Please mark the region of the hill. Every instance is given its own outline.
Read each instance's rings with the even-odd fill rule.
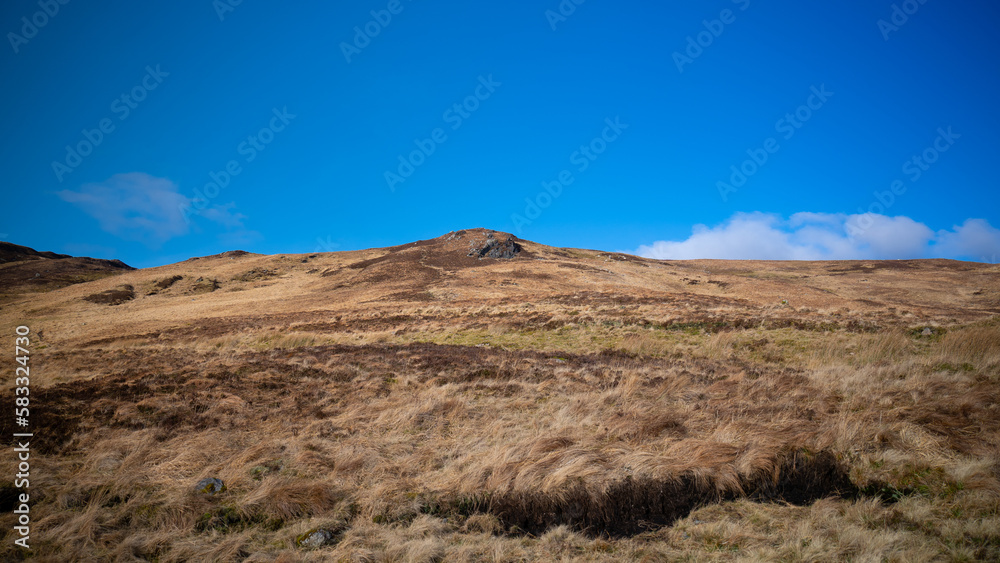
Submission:
[[[120,261],[78,257],[50,252],[39,252],[31,248],[0,241],[0,304],[9,301],[15,295],[27,292],[33,293],[49,291],[70,285],[103,278],[135,269]]]
[[[296,561],[300,560],[759,559],[984,559],[1000,557],[1000,266],[942,260],[807,262],[650,260],[611,252],[550,247],[485,229],[469,229],[395,247],[332,253],[268,256],[234,251],[11,298],[0,313],[6,335],[23,324],[32,328],[31,389],[33,534],[40,554],[53,559]],[[226,489],[213,494],[194,490],[204,478],[219,478]],[[12,546],[13,514],[2,517]],[[14,421],[5,416],[0,429],[10,437]]]

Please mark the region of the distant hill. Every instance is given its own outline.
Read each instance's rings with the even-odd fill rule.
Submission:
[[[43,258],[54,259],[70,258],[70,255],[58,254],[46,251],[40,252],[28,247],[22,246],[7,242],[0,241],[0,263],[13,262],[26,260],[45,259]]]
[[[134,268],[118,260],[109,260],[84,257],[78,257],[46,251],[38,251],[28,247],[0,241],[0,300],[6,301],[16,294],[45,292],[75,284],[91,281],[133,270]]]

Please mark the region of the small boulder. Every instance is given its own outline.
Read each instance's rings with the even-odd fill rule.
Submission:
[[[330,530],[322,528],[312,529],[300,535],[296,539],[296,545],[303,548],[316,548],[336,542],[337,534]]]
[[[195,487],[196,492],[212,495],[226,491],[226,486],[222,480],[217,478],[206,478],[199,481]]]

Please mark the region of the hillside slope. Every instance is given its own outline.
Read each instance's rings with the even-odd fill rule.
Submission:
[[[824,262],[659,261],[608,252],[550,247],[484,229],[470,229],[395,247],[336,253],[267,256],[234,251],[12,298],[0,311],[5,335],[26,324],[31,332],[32,530],[38,556],[52,560],[263,561],[386,560],[846,560],[996,560],[1000,549],[1000,266],[940,260]],[[194,490],[203,478],[219,478],[227,488],[214,494]],[[12,556],[13,516],[8,509],[0,518],[8,531],[3,554]],[[10,416],[0,419],[0,433],[15,432]],[[0,484],[3,499],[17,491],[11,483]],[[9,385],[0,400],[14,402]]]
[[[17,295],[23,293],[41,293],[67,286],[112,276],[135,269],[120,261],[78,257],[50,252],[40,252],[30,248],[0,241],[0,304],[10,301]]]
[[[383,333],[485,328],[498,325],[539,326],[580,322],[570,311],[584,311],[585,323],[613,322],[638,325],[687,325],[712,329],[759,326],[823,326],[871,330],[894,326],[944,325],[986,319],[1000,313],[1000,266],[942,260],[802,262],[737,261],[655,261],[617,253],[549,247],[521,240],[521,254],[509,260],[467,256],[470,245],[484,245],[489,230],[475,229],[390,248],[320,254],[263,256],[236,251],[156,268],[143,269],[41,295],[24,296],[8,313],[14,317],[31,309],[31,316],[51,327],[53,345],[88,346],[105,342],[190,341],[262,331],[293,331],[342,336],[360,330]],[[94,296],[130,285],[135,296],[110,307]]]

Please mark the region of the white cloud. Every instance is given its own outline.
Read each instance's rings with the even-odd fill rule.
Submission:
[[[785,219],[779,215],[760,213],[737,213],[719,226],[695,225],[689,238],[679,241],[659,241],[640,247],[632,253],[642,256],[663,259],[695,259],[699,258],[797,260],[945,258],[967,258],[987,261],[1000,252],[1000,232],[983,219],[971,219],[953,229],[935,232],[924,224],[903,216],[891,217],[874,214],[855,215],[802,212]]]
[[[846,233],[853,244],[845,249],[846,255],[867,258],[893,259],[898,258],[917,258],[930,257],[929,246],[935,239],[935,234],[929,227],[905,216],[889,217],[883,215],[866,214],[848,216],[841,232]]]
[[[953,231],[939,231],[938,236],[937,248],[943,253],[958,256],[968,256],[975,260],[996,263],[998,255],[1000,255],[1000,230],[993,227],[986,221],[982,219],[967,219],[962,225],[953,227]]]
[[[64,190],[57,193],[61,199],[76,205],[89,215],[97,219],[102,230],[124,239],[143,242],[151,246],[157,246],[170,239],[189,233],[189,226],[182,209],[191,207],[191,199],[181,193],[177,185],[169,179],[138,173],[116,174],[104,182],[85,184],[78,191]],[[200,211],[198,215],[229,228],[242,228],[242,221],[245,217],[232,211],[233,204],[222,206],[214,206]]]

